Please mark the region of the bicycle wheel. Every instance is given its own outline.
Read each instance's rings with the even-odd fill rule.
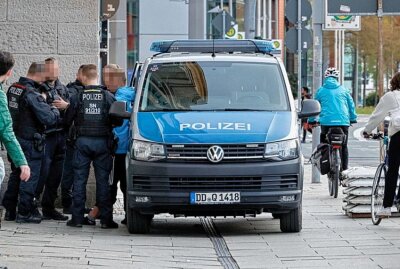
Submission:
[[[329,195],[332,196],[333,196],[333,175],[330,171],[327,176],[328,176],[328,181]]]
[[[329,192],[333,198],[337,198],[339,190],[339,186],[340,166],[340,153],[338,149],[334,149],[332,153],[332,161],[333,161],[331,165],[331,177],[329,181],[330,186],[329,187]]]
[[[386,165],[382,162],[378,167],[375,174],[372,188],[371,193],[371,219],[373,224],[375,225],[379,225],[381,221],[381,218],[376,215],[378,210],[383,206],[384,190],[385,179],[386,173]]]

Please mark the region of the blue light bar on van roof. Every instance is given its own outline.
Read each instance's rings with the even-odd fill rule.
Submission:
[[[245,53],[254,53],[275,54],[280,53],[280,50],[276,48],[273,41],[265,40],[241,40],[219,39],[214,40],[174,40],[156,41],[151,44],[150,50],[154,52],[162,53],[181,52],[187,52],[210,53],[214,52],[219,53],[223,52],[228,53],[240,52]]]

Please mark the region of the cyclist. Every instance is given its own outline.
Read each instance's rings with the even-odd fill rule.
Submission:
[[[364,129],[363,134],[365,138],[369,137],[373,129],[377,127],[384,119],[388,115],[391,117],[388,130],[388,134],[390,137],[388,159],[388,169],[385,180],[385,185],[383,207],[378,210],[377,216],[384,217],[391,216],[391,209],[394,200],[399,171],[400,161],[400,157],[399,153],[400,149],[400,72],[397,72],[391,80],[390,83],[390,87],[391,91],[386,93],[380,100]],[[400,198],[400,189],[396,197]]]
[[[319,101],[321,105],[321,112],[319,116],[319,122],[321,126],[320,143],[327,143],[326,136],[330,128],[335,127],[342,128],[345,138],[342,145],[341,154],[342,169],[343,171],[348,169],[348,150],[347,146],[349,125],[357,122],[357,116],[354,103],[349,90],[340,85],[338,80],[340,72],[334,67],[329,67],[324,74],[325,80],[324,78],[323,86],[318,89],[314,99]],[[316,118],[309,118],[309,124],[314,125],[316,124]]]

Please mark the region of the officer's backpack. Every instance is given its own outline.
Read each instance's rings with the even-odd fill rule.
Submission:
[[[105,91],[101,89],[95,89],[89,88],[85,89],[79,93],[79,109],[75,124],[78,136],[110,136],[111,130],[109,122],[107,102],[106,100]]]
[[[311,162],[315,165],[322,175],[329,173],[330,169],[330,145],[326,143],[320,143],[317,147],[313,152],[311,156]]]

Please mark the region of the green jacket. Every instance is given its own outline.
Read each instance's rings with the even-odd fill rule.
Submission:
[[[20,145],[13,131],[12,123],[12,119],[10,113],[8,109],[8,104],[6,95],[3,90],[0,83],[0,141],[2,141],[4,145],[7,150],[8,154],[16,167],[19,167],[23,165],[27,165],[26,159]]]

